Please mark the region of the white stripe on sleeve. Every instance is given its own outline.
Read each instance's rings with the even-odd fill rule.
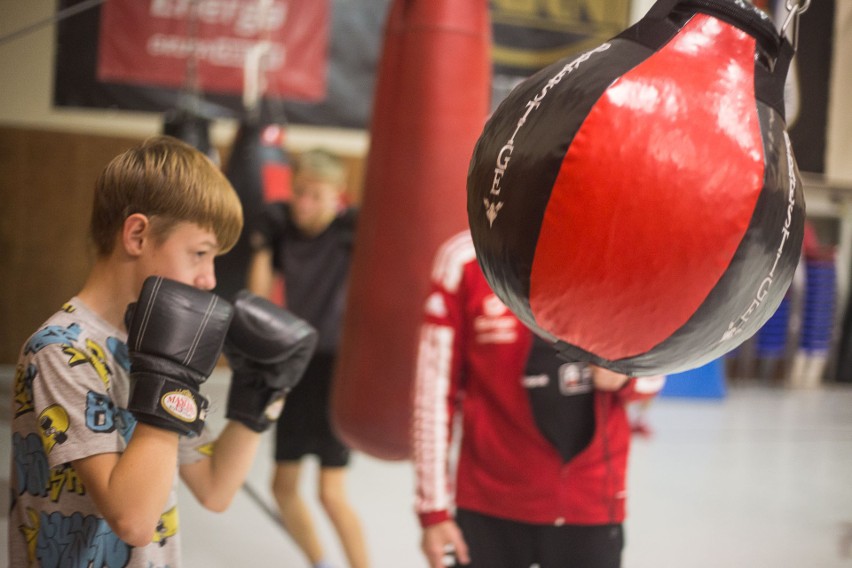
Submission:
[[[448,408],[448,399],[451,377],[454,330],[450,327],[431,324],[424,324],[421,330],[420,343],[416,365],[413,429],[413,449],[417,488],[416,512],[420,513],[448,509],[452,500],[447,471],[449,444],[450,418]]]

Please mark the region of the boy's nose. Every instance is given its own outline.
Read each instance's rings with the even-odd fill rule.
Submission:
[[[214,289],[216,285],[215,269],[211,262],[210,266],[206,267],[202,272],[197,275],[195,285],[198,288],[206,291],[210,291]]]

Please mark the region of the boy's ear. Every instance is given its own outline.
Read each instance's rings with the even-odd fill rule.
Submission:
[[[132,256],[138,256],[142,251],[145,239],[150,238],[150,221],[147,216],[140,213],[136,213],[127,217],[124,222],[121,237],[121,243],[126,253]]]

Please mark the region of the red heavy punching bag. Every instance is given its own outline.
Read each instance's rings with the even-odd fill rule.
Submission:
[[[468,178],[468,215],[478,259],[494,292],[533,330],[554,342],[566,356],[630,374],[648,375],[692,369],[725,354],[755,333],[777,308],[789,285],[800,255],[805,211],[801,183],[784,124],[783,82],[794,50],[761,10],[734,0],[661,0],[635,25],[592,51],[547,67],[518,86],[492,115],[477,144]]]
[[[239,196],[243,207],[244,227],[238,241],[230,251],[216,260],[217,278],[216,293],[231,300],[245,285],[252,253],[249,238],[260,222],[264,203],[287,200],[291,195],[291,171],[289,157],[284,147],[285,126],[283,122],[266,120],[253,116],[241,121],[233,143],[230,155],[224,172]]]
[[[332,421],[340,437],[352,447],[382,459],[406,459],[409,455],[409,423],[411,411],[411,389],[422,306],[427,294],[432,257],[443,241],[466,227],[465,202],[465,179],[471,152],[489,110],[490,74],[490,25],[486,0],[395,0],[391,6],[386,27],[374,101],[363,198],[356,232],[350,286],[341,346],[331,398]]]

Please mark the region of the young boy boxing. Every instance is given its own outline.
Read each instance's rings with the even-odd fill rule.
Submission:
[[[159,135],[115,157],[96,182],[90,229],[97,257],[83,288],[24,343],[15,373],[9,548],[9,566],[46,565],[160,567],[180,565],[176,483],[179,476],[204,506],[217,512],[225,509],[245,479],[259,443],[259,433],[271,424],[286,392],[298,382],[315,344],[315,331],[303,321],[251,294],[240,294],[232,304],[208,292],[215,287],[214,258],[234,245],[242,226],[242,211],[236,194],[220,170],[199,151],[173,138]],[[216,439],[204,425],[208,404],[199,387],[213,371],[223,347],[234,372],[227,407],[228,423]]]

